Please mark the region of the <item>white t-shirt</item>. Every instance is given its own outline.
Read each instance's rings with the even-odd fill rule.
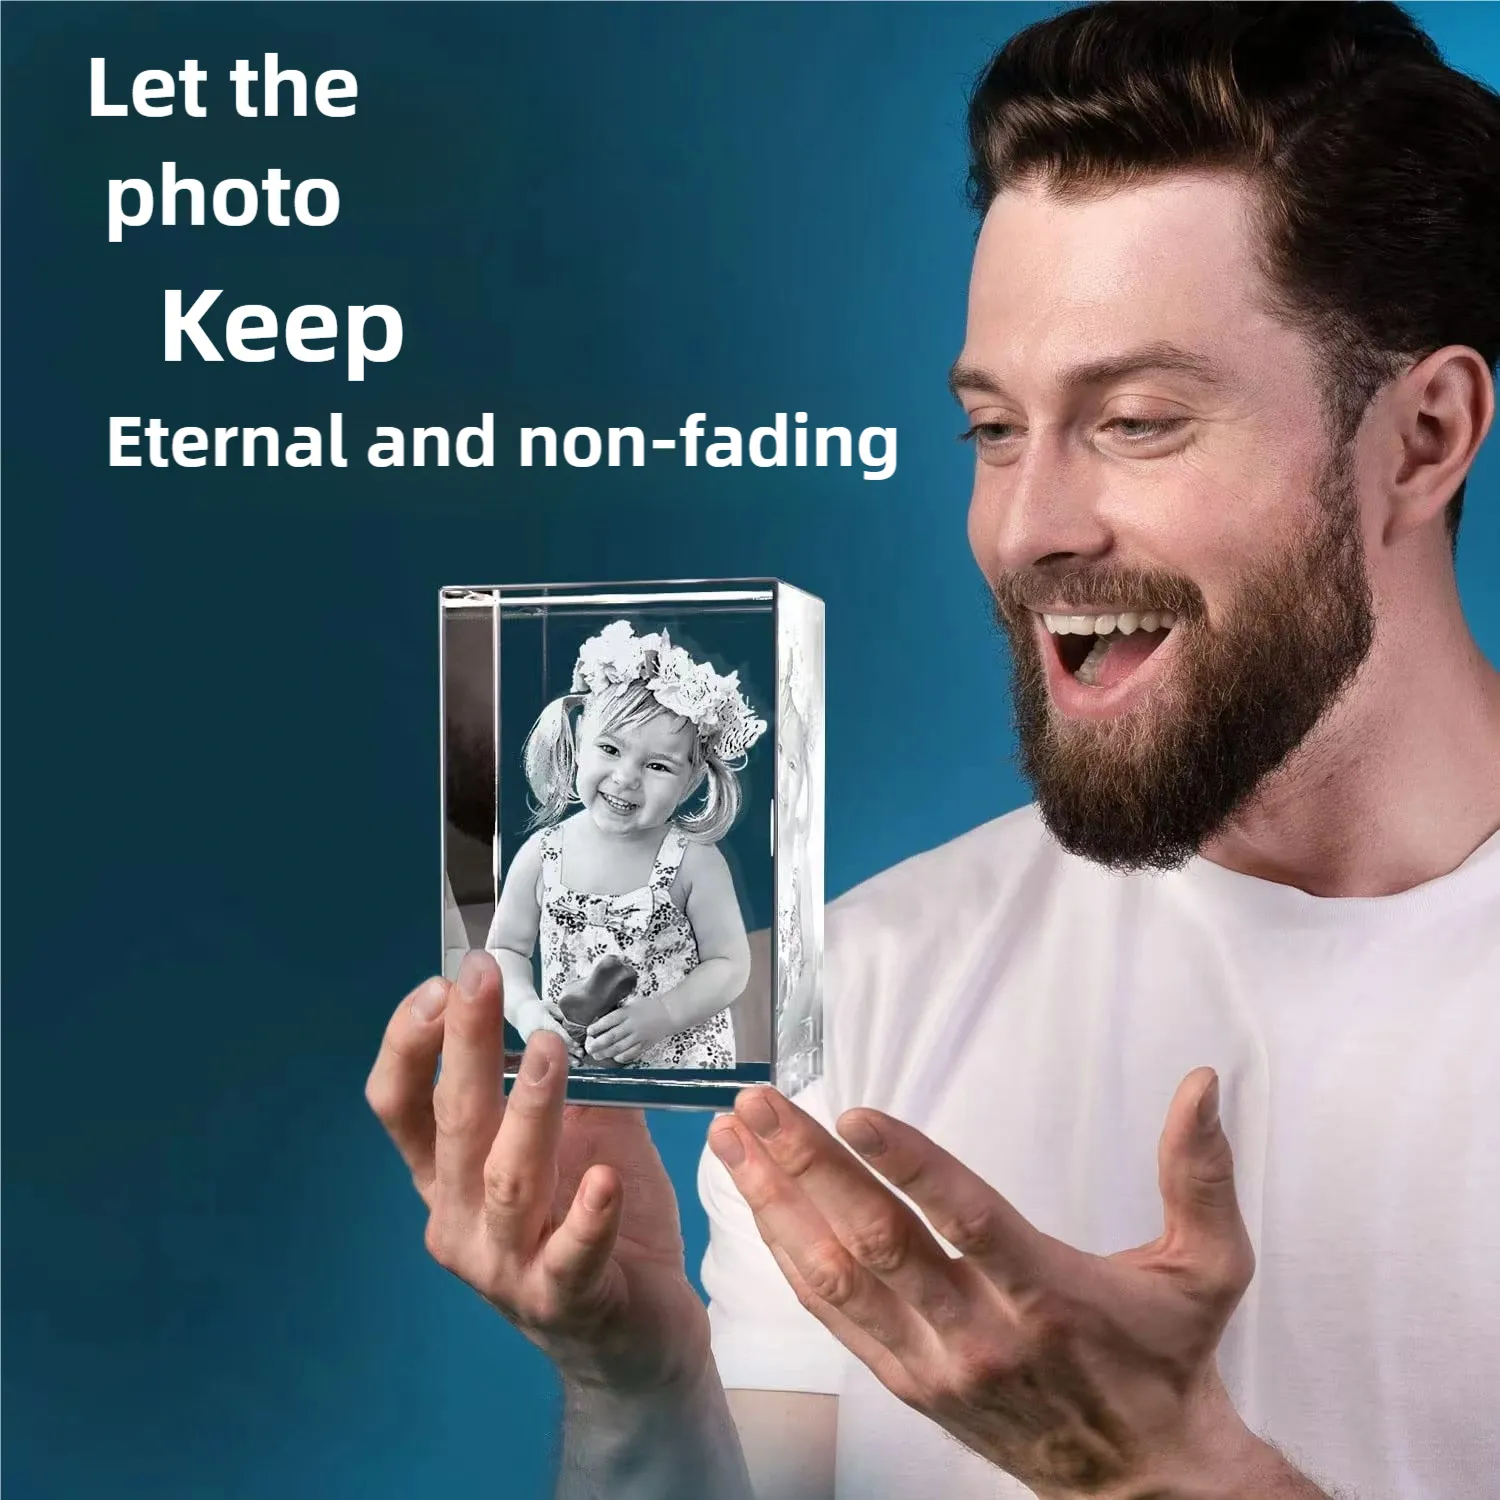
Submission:
[[[913,1124],[978,1172],[1040,1228],[1084,1250],[1105,1254],[1153,1239],[1162,1229],[1155,1159],[1168,1102],[1182,1077],[1201,1064],[1218,1069],[1240,1203],[1259,1258],[1256,1275],[1220,1346],[1220,1370],[1243,1418],[1313,1479],[1356,1500],[1491,1500],[1500,1495],[1500,833],[1451,874],[1405,893],[1377,899],[1324,899],[1197,860],[1175,873],[1119,876],[1061,851],[1028,807],[885,872],[833,903],[827,913],[826,1076],[800,1098],[825,1124],[852,1105],[874,1106]],[[1000,1500],[1027,1492],[895,1398],[796,1303],[724,1168],[705,1151],[698,1183],[712,1226],[704,1273],[719,1368],[726,1386],[837,1394],[837,1493],[841,1500]]]

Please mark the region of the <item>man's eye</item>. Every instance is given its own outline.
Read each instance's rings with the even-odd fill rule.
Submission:
[[[1104,430],[1115,430],[1128,442],[1132,441],[1139,442],[1166,435],[1179,429],[1186,424],[1187,418],[1148,419],[1140,418],[1119,417],[1104,423]]]
[[[1000,423],[977,423],[959,435],[959,441],[967,443],[972,443],[982,449],[1004,441],[1016,431],[1014,424]]]

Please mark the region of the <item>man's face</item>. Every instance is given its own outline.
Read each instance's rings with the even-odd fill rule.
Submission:
[[[968,535],[1011,645],[1020,754],[1046,822],[1066,848],[1116,868],[1172,867],[1194,854],[1307,735],[1368,655],[1373,630],[1358,498],[1350,453],[1331,451],[1311,348],[1261,307],[1246,188],[1226,176],[1183,175],[1068,205],[1038,189],[1003,193],[986,216],[975,258],[965,347],[953,375],[977,448]]]

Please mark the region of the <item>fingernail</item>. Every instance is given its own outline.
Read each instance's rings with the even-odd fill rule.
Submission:
[[[1220,1094],[1218,1077],[1216,1073],[1212,1078],[1200,1097],[1197,1108],[1198,1127],[1205,1132],[1211,1131],[1218,1123]]]
[[[781,1126],[775,1110],[763,1093],[751,1092],[738,1103],[736,1112],[755,1134],[763,1139],[773,1137]]]
[[[879,1132],[866,1120],[858,1118],[846,1121],[841,1121],[839,1126],[840,1132],[847,1143],[862,1156],[872,1157],[881,1154],[885,1148],[885,1142]]]
[[[481,984],[493,961],[482,950],[472,950],[465,955],[460,968],[457,981],[458,987],[470,1001],[478,998]]]
[[[441,979],[433,979],[421,987],[414,995],[411,1002],[411,1009],[418,1019],[425,1022],[435,1019],[444,1009],[448,994],[448,986]]]
[[[542,1049],[533,1044],[527,1047],[524,1053],[519,1076],[530,1085],[540,1084],[547,1076],[551,1066],[551,1060]]]
[[[710,1144],[716,1155],[725,1166],[732,1168],[739,1165],[743,1161],[745,1154],[744,1147],[736,1130],[731,1126],[719,1126],[710,1134]]]
[[[612,1189],[608,1183],[596,1179],[588,1181],[584,1190],[584,1203],[587,1208],[596,1212],[602,1211],[608,1207],[613,1197]]]

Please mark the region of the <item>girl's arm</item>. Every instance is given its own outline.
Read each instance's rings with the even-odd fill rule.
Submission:
[[[500,898],[485,941],[485,948],[494,956],[502,973],[505,1019],[525,1038],[539,1026],[567,1034],[543,1003],[535,987],[532,962],[540,925],[540,907],[537,894],[541,870],[541,835],[534,834],[517,853],[503,882]]]
[[[684,882],[688,887],[685,911],[695,936],[700,962],[678,985],[658,997],[670,1021],[673,1034],[709,1019],[743,994],[749,978],[751,962],[750,946],[729,866],[717,846],[690,844],[684,858]]]

